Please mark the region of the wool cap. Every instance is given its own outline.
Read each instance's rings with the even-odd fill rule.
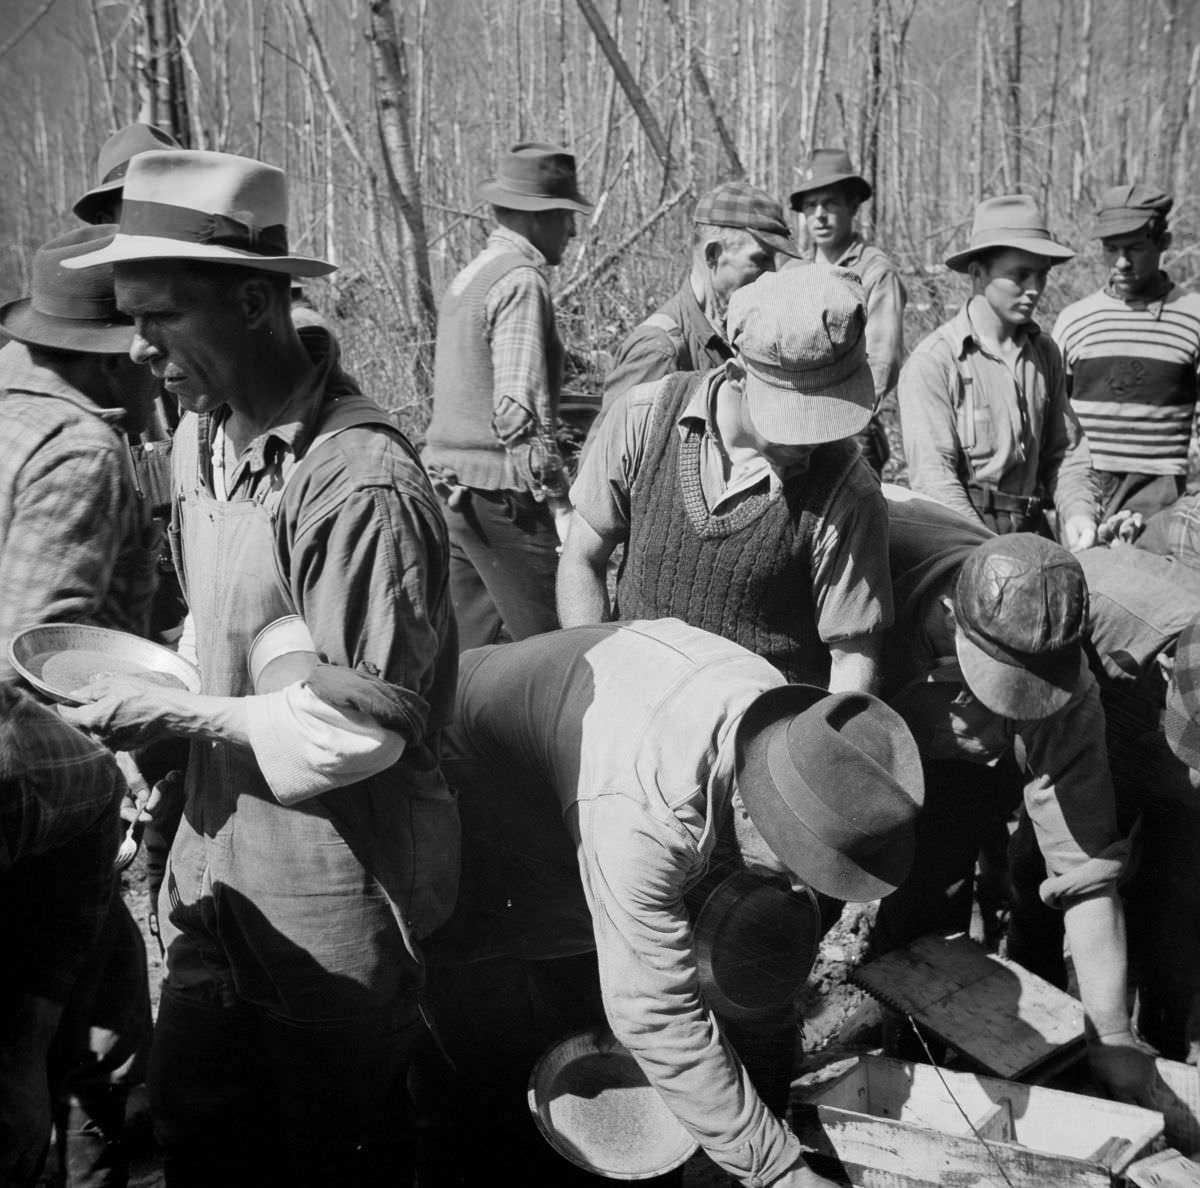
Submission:
[[[107,139],[99,152],[98,163],[99,183],[76,201],[72,209],[74,214],[87,223],[97,223],[102,211],[107,208],[116,191],[123,189],[125,176],[131,158],[141,152],[181,147],[174,137],[156,126],[144,123],[134,123],[119,130]]]
[[[887,895],[905,881],[911,866],[915,842],[913,825],[924,799],[923,769],[915,740],[898,714],[878,698],[862,692],[832,694],[810,685],[781,685],[758,696],[738,724],[735,741],[737,786],[752,822],[779,860],[813,889],[839,899],[861,902]]]
[[[1112,186],[1104,191],[1096,210],[1095,237],[1102,239],[1132,233],[1144,227],[1156,216],[1165,217],[1174,205],[1174,198],[1153,186],[1139,183]]]
[[[480,196],[491,204],[510,209],[534,212],[564,208],[582,214],[589,214],[593,206],[578,190],[575,156],[563,147],[546,143],[528,142],[515,145],[500,161],[495,178],[486,181],[480,188]]]
[[[804,195],[817,190],[835,188],[844,188],[852,192],[860,203],[871,198],[873,191],[871,186],[853,167],[849,153],[843,148],[818,148],[813,150],[805,166],[800,172],[801,180],[789,198],[792,210],[801,210]]]
[[[970,261],[981,253],[994,248],[1015,248],[1045,257],[1053,263],[1060,263],[1075,256],[1073,250],[1056,242],[1051,236],[1033,199],[1027,195],[1013,194],[986,199],[975,208],[969,247],[945,258],[946,267],[964,273]]]
[[[964,561],[956,581],[954,597],[957,654],[965,679],[975,696],[994,712],[1013,719],[1045,718],[1065,706],[1078,687],[1083,657],[1082,643],[1087,622],[1089,599],[1084,571],[1078,560],[1064,547],[1030,532],[995,536],[979,545]]]
[[[796,257],[800,254],[785,218],[782,206],[767,193],[743,181],[732,181],[721,184],[704,194],[698,201],[693,214],[693,223],[741,229],[749,232],[773,251]]]
[[[1179,635],[1174,654],[1174,667],[1167,693],[1163,725],[1165,738],[1172,752],[1190,768],[1200,770],[1200,618],[1190,623]]]
[[[78,228],[55,238],[39,248],[33,259],[31,295],[0,307],[0,328],[8,336],[26,344],[60,351],[121,355],[129,352],[134,336],[133,321],[119,312],[114,293],[113,267],[109,266],[74,273],[63,266],[70,260],[110,245],[117,227],[103,224]]]
[[[746,369],[745,396],[751,421],[767,441],[783,445],[813,445],[848,437],[867,427],[874,404],[874,385],[867,361],[865,343],[865,297],[860,283],[851,272],[804,263],[766,274],[732,293],[725,325],[729,341]]]

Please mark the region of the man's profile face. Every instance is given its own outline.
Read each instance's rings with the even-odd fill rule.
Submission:
[[[834,249],[839,248],[848,242],[853,232],[853,224],[858,204],[844,188],[833,187],[813,191],[804,195],[801,201],[800,211],[803,217],[810,237],[818,247]]]
[[[565,209],[557,209],[538,212],[530,242],[542,253],[549,265],[557,265],[561,263],[570,240],[576,236],[575,212]]]
[[[775,253],[764,245],[749,231],[741,230],[733,233],[727,242],[713,241],[719,244],[719,251],[710,260],[713,290],[720,303],[727,304],[730,297],[737,289],[751,283],[764,273],[775,271]]]
[[[1103,239],[1101,244],[1104,261],[1109,271],[1109,286],[1116,295],[1125,299],[1136,298],[1157,287],[1162,252],[1166,246],[1152,237],[1147,226],[1136,231]]]
[[[1051,265],[1049,258],[1019,249],[1005,248],[987,260],[973,264],[973,274],[976,280],[976,291],[982,293],[1000,321],[1011,327],[1018,327],[1030,323],[1044,289]]]
[[[121,263],[116,266],[115,288],[118,307],[135,321],[135,337],[129,354],[135,363],[147,364],[166,392],[186,411],[207,413],[223,405],[234,391],[248,351],[253,349],[242,307],[232,292],[223,295],[210,279],[191,274],[185,261]]]

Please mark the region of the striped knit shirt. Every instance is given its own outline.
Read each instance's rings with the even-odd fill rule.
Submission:
[[[1164,298],[1142,305],[1132,305],[1101,290],[1063,309],[1052,332],[1061,349],[1068,372],[1072,404],[1087,437],[1095,470],[1111,472],[1169,475],[1186,475],[1188,449],[1198,392],[1197,377],[1200,367],[1200,295],[1173,286]]]

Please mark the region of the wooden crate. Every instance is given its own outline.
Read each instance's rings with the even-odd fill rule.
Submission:
[[[793,1105],[793,1125],[817,1170],[865,1188],[925,1188],[929,1186],[1039,1188],[1111,1188],[1115,1177],[1134,1160],[1162,1146],[1163,1120],[1159,1113],[1124,1104],[878,1056],[863,1056],[825,1081],[801,1090]]]

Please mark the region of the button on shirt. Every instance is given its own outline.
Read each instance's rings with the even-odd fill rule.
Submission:
[[[1060,518],[1094,514],[1089,448],[1067,399],[1065,373],[1058,347],[1032,323],[1019,332],[1019,352],[1011,363],[992,354],[977,337],[967,303],[955,318],[922,340],[902,369],[898,391],[904,447],[911,486],[974,520],[979,518],[966,494],[966,482],[974,480],[1018,497],[1039,494],[1052,498]]]

